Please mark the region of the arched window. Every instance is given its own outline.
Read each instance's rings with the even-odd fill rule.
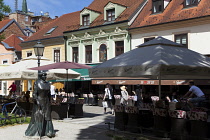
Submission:
[[[107,46],[104,44],[102,44],[99,49],[99,62],[103,62],[107,60]]]

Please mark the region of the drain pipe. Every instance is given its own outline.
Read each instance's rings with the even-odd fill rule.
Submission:
[[[64,41],[64,45],[65,57],[65,61],[67,61],[67,36],[63,36]]]

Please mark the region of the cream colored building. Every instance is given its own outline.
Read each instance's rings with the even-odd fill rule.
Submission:
[[[206,5],[210,4],[210,1],[206,0],[197,0],[193,2],[192,1],[184,0],[181,4],[177,4],[177,1],[172,1],[168,2],[166,6],[156,2],[151,0],[148,0],[148,2],[145,6],[144,10],[140,13],[131,26],[130,25],[129,31],[132,37],[131,44],[133,50],[137,46],[158,36],[161,36],[165,38],[181,44],[185,47],[192,50],[205,55],[210,56],[210,50],[209,46],[210,42],[210,8]],[[160,11],[156,11],[155,6],[159,7],[163,7]],[[168,0],[158,0],[166,2]]]

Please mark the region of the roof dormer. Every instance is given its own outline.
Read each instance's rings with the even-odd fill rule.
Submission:
[[[84,8],[80,13],[80,25],[83,26],[89,26],[100,14],[100,12],[87,8]]]
[[[115,20],[126,8],[127,7],[119,4],[114,3],[110,2],[104,7],[104,20],[110,22]]]
[[[167,7],[171,0],[152,0],[152,12],[153,14],[158,13],[162,13],[166,7]]]
[[[197,6],[199,4],[200,0],[184,0],[184,7],[188,7]]]

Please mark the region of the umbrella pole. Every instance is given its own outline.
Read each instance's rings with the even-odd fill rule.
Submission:
[[[158,90],[159,94],[159,99],[161,99],[161,74],[160,72],[158,77],[159,81],[159,86]]]
[[[67,83],[66,84],[67,88],[66,86],[67,92],[67,106],[68,104],[67,112],[67,118],[69,118],[68,114],[69,110],[69,99],[68,88],[68,84],[67,86],[68,82],[68,69],[66,69],[67,73]]]

